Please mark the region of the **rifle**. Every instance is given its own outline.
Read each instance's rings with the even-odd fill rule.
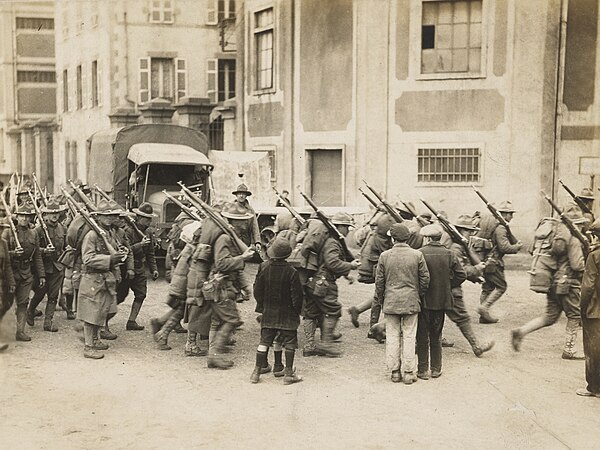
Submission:
[[[173,196],[169,194],[166,190],[161,191],[164,193],[166,197],[174,203],[181,208],[181,210],[185,213],[193,220],[197,221],[201,221],[203,220],[198,213],[193,210],[185,205]]]
[[[584,213],[590,214],[592,218],[592,222],[594,219],[595,221],[593,213],[587,205],[564,183],[560,179],[559,182],[562,186],[569,194]]]
[[[457,229],[453,224],[449,222],[446,218],[437,212],[431,205],[427,203],[424,199],[420,198],[421,202],[425,205],[438,220],[451,237],[452,241],[462,246],[471,264],[471,265],[475,266],[481,262],[481,260],[475,252],[469,245],[469,240],[464,237]]]
[[[571,219],[565,215],[551,198],[542,190],[541,192],[544,197],[551,206],[552,208],[559,216],[564,225],[568,228],[572,236],[579,240],[583,248],[584,256],[585,258],[589,254],[590,248],[590,242],[573,223]]]
[[[389,215],[398,223],[404,222],[404,220],[395,208],[391,206],[388,202],[363,179],[363,181],[368,189],[372,192],[379,201]]]
[[[313,202],[311,198],[307,196],[304,192],[300,191],[300,193],[307,202],[313,209],[321,221],[332,235],[341,245],[344,259],[348,262],[353,262],[356,258],[350,251],[347,246],[344,236],[340,232],[330,220],[322,211],[318,209],[317,205]]]
[[[292,215],[298,222],[302,226],[306,221],[289,203],[285,198],[283,198],[275,187],[272,187],[272,188],[280,201],[283,205]]]
[[[375,207],[375,210],[368,220],[365,223],[365,225],[369,225],[374,218],[381,212],[380,209],[380,205],[377,204],[368,194],[363,191],[361,187],[357,188],[361,193],[367,200],[372,205]]]
[[[23,253],[23,248],[19,240],[17,232],[10,209],[6,202],[5,196],[7,188],[4,188],[2,192],[1,198],[3,206],[4,207],[7,219],[9,225],[15,241],[15,251],[18,253]]]
[[[416,219],[420,226],[423,227],[429,224],[424,218],[418,216],[415,210],[407,202],[401,201],[401,202],[409,213],[411,214],[412,218]],[[421,201],[423,201],[422,198]]]
[[[28,190],[28,195],[31,200],[37,217],[43,230],[47,243],[47,248],[50,250],[54,250],[54,247],[50,237],[48,229],[41,212],[37,204],[34,196],[30,190]]]
[[[480,191],[472,184],[472,188],[485,204],[490,212],[499,223],[506,229],[507,233],[508,239],[511,245],[515,245],[520,241],[513,235],[508,223],[501,215],[494,206],[490,204]]]
[[[135,220],[127,215],[125,217],[127,221],[138,235],[141,239],[148,239],[147,235],[139,229],[139,228],[135,222]],[[108,201],[113,201],[108,194],[104,191],[96,184],[95,183],[94,188],[98,193],[101,197]]]
[[[112,200],[108,194],[96,184],[94,184],[94,188],[98,193],[101,197],[108,201],[112,201]]]
[[[32,177],[34,184],[36,195],[39,195],[39,197],[42,202],[43,206],[47,206],[47,199],[39,184],[36,176],[35,173],[32,173]]]
[[[96,211],[96,206],[83,192],[79,187],[74,184],[72,180],[68,180],[69,184],[72,188],[78,195],[87,208],[87,210],[91,212]],[[70,196],[72,200],[73,200],[73,196]]]
[[[93,219],[88,211],[84,208],[80,208],[74,198],[61,186],[61,190],[67,201],[71,203],[72,207],[83,217],[92,230],[98,234],[103,241],[108,251],[111,256],[117,253],[117,252],[110,242],[108,238],[107,232]],[[122,259],[122,262],[126,261],[127,255],[126,253]]]
[[[246,244],[238,237],[233,228],[226,220],[209,205],[202,200],[197,196],[179,180],[178,184],[186,197],[192,204],[194,206],[205,213],[207,217],[213,220],[218,227],[231,238],[240,253],[244,253],[248,248]]]

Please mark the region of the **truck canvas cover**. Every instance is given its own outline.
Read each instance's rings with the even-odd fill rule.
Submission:
[[[120,204],[125,204],[125,196],[128,185],[128,155],[131,147],[137,144],[147,143],[158,144],[178,144],[178,149],[173,155],[169,155],[169,146],[165,146],[164,151],[160,152],[153,146],[151,146],[152,154],[163,153],[159,161],[147,161],[166,164],[166,160],[172,159],[174,164],[182,163],[177,160],[182,145],[201,153],[206,157],[208,153],[208,142],[206,137],[198,131],[191,128],[167,124],[142,124],[100,131],[92,135],[88,141],[88,168],[87,181],[90,186],[96,184],[107,192],[114,192],[114,199]],[[142,148],[137,147],[136,154],[139,161],[143,160],[141,153]],[[185,151],[189,156],[189,150]],[[205,160],[199,157],[199,161]]]

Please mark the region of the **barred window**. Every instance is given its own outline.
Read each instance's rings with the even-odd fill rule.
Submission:
[[[418,148],[418,182],[435,182],[444,183],[479,182],[481,177],[481,152],[479,148]]]
[[[54,20],[50,18],[36,18],[16,17],[16,25],[17,29],[28,29],[40,31],[41,30],[54,30]]]
[[[20,83],[56,83],[56,76],[55,72],[47,71],[17,71],[17,81]]]
[[[477,0],[461,1],[424,1],[422,5],[421,68],[421,73],[479,73],[481,69],[482,27],[482,0]]]

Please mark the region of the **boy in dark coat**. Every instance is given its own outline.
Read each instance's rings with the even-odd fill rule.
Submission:
[[[279,339],[285,350],[284,384],[290,384],[302,381],[301,377],[297,376],[293,366],[295,351],[298,345],[297,329],[300,323],[300,315],[303,300],[302,287],[297,271],[285,260],[293,252],[288,240],[282,238],[276,238],[266,252],[270,260],[261,264],[254,283],[254,296],[257,302],[255,311],[262,314],[261,327],[261,337],[256,356],[256,365],[250,379],[252,383],[258,383],[262,368],[267,366],[267,353],[275,338],[279,333]],[[277,371],[277,363],[281,364],[281,352],[275,352],[275,375]]]

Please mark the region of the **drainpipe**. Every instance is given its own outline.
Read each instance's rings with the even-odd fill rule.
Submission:
[[[125,90],[125,94],[124,98],[128,103],[133,105],[135,109],[135,112],[138,112],[138,106],[137,102],[130,99],[129,94],[129,82],[130,78],[129,71],[129,56],[128,33],[128,28],[127,11],[124,11],[123,18],[124,16],[124,45],[125,49],[124,53],[125,67],[125,81],[126,85]],[[127,7],[125,1],[125,8]]]
[[[558,167],[558,158],[561,145],[561,137],[563,118],[564,79],[567,29],[568,0],[561,0],[560,21],[558,59],[558,63],[556,79],[556,93],[555,116],[555,123],[554,142],[552,168],[552,184],[551,195],[554,200],[558,189],[555,182],[558,178],[559,165]]]

